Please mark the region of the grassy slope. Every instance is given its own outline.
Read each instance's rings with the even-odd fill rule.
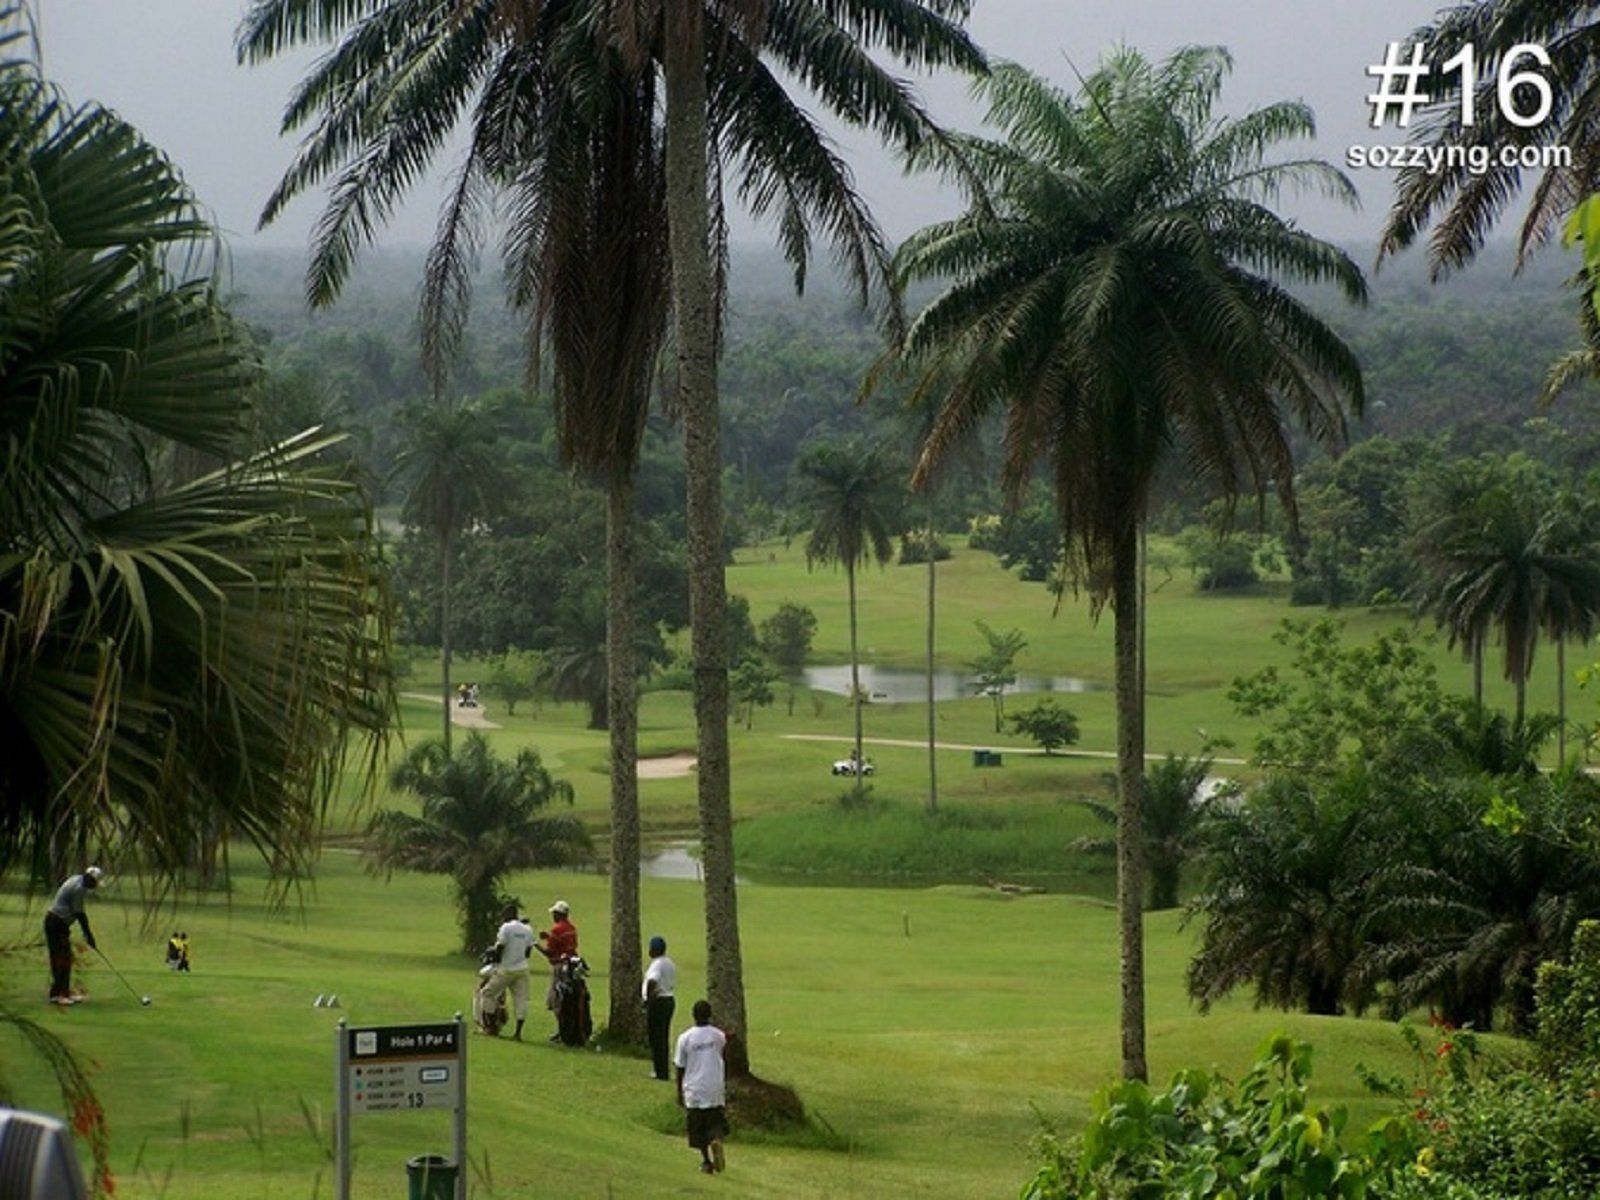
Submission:
[[[1010,899],[964,887],[906,891],[746,887],[741,894],[755,1061],[762,1074],[794,1083],[810,1106],[850,1141],[850,1150],[735,1142],[728,1180],[701,1180],[679,1139],[660,1131],[675,1118],[641,1060],[545,1046],[543,1013],[533,1014],[534,1043],[470,1041],[471,1148],[488,1156],[496,1195],[662,1196],[712,1193],[767,1197],[1010,1194],[1027,1168],[1032,1105],[1075,1122],[1116,1064],[1115,915],[1104,905],[1064,895]],[[102,1064],[98,1077],[112,1116],[121,1197],[162,1194],[132,1164],[158,1178],[173,1165],[170,1197],[260,1198],[329,1195],[325,1166],[305,1127],[300,1098],[324,1119],[331,1105],[331,1029],[337,1014],[310,1007],[317,992],[338,992],[350,1021],[399,1022],[445,1018],[468,1003],[472,968],[455,954],[452,916],[443,880],[400,875],[388,883],[365,876],[351,856],[333,851],[301,911],[271,916],[240,891],[234,903],[189,907],[146,934],[132,908],[116,912],[115,892],[96,908],[103,947],[156,1005],[141,1011],[102,968],[89,971],[92,1004],[64,1013],[43,1006],[43,962],[7,974],[0,997],[38,1015]],[[1352,1063],[1398,1068],[1399,1036],[1381,1022],[1290,1017],[1232,1004],[1202,1019],[1182,999],[1181,975],[1191,941],[1169,913],[1149,922],[1152,1064],[1158,1076],[1193,1061],[1240,1071],[1267,1032],[1286,1027],[1319,1045],[1321,1095],[1374,1113],[1358,1095]],[[431,1112],[357,1119],[359,1197],[397,1195],[403,1157],[448,1146],[448,1116]],[[645,925],[672,938],[686,1006],[703,985],[697,887],[688,882],[645,881]],[[589,874],[518,878],[515,890],[536,906],[558,892],[572,901],[589,958],[604,969],[604,880]],[[181,923],[195,939],[195,975],[171,977],[159,963],[163,929]],[[27,936],[36,927],[15,896],[0,897],[0,933]],[[20,1101],[49,1107],[51,1094],[27,1064],[15,1081]],[[19,1062],[15,1044],[0,1040],[8,1076]],[[604,975],[596,979],[596,1011],[604,1011]]]
[[[1007,900],[973,889],[865,890],[750,886],[741,899],[758,1069],[796,1084],[810,1105],[853,1142],[852,1152],[740,1143],[730,1181],[700,1181],[687,1151],[659,1130],[675,1118],[636,1060],[473,1041],[473,1153],[488,1153],[497,1195],[691,1195],[736,1182],[739,1196],[1008,1194],[1025,1171],[1033,1101],[1049,1114],[1077,1118],[1115,1065],[1116,960],[1112,914],[1097,902],[1061,895]],[[161,931],[141,933],[137,913],[100,915],[105,947],[158,1002],[142,1012],[97,970],[94,1003],[80,1013],[31,1007],[99,1060],[127,1196],[162,1194],[138,1174],[175,1168],[169,1196],[311,1196],[320,1163],[297,1101],[327,1115],[331,1015],[309,1005],[317,992],[340,992],[352,1020],[401,1021],[443,1017],[468,1004],[470,966],[450,953],[456,940],[444,881],[401,876],[388,883],[364,876],[348,852],[332,849],[302,909],[273,917],[257,907],[249,881],[231,906],[210,904],[169,919],[195,935],[197,975],[173,979],[159,966]],[[1154,594],[1150,623],[1151,749],[1193,746],[1198,726],[1249,741],[1222,697],[1232,677],[1284,657],[1269,635],[1289,611],[1277,586],[1244,597],[1203,597],[1181,576]],[[1327,1097],[1357,1100],[1352,1064],[1397,1065],[1398,1036],[1385,1024],[1254,1013],[1241,1003],[1200,1019],[1183,1000],[1181,980],[1191,938],[1169,913],[1149,921],[1152,1059],[1157,1075],[1192,1061],[1241,1070],[1266,1032],[1284,1026],[1317,1042]],[[942,661],[956,665],[978,650],[975,617],[1028,633],[1022,670],[1105,678],[1110,665],[1109,626],[1092,627],[1078,602],[1053,617],[1047,592],[999,572],[991,556],[961,550],[942,568]],[[835,747],[783,739],[782,732],[848,736],[849,710],[842,697],[799,693],[792,716],[782,702],[734,733],[736,809],[744,819],[830,801],[842,787],[825,773]],[[949,805],[1044,805],[1100,786],[1104,760],[1010,758],[1002,771],[973,771],[966,751],[943,751],[942,799]],[[509,717],[491,707],[501,750],[532,744],[577,787],[579,812],[598,826],[606,815],[606,744],[573,706],[546,706]],[[787,598],[813,605],[821,619],[816,661],[843,658],[843,584],[833,572],[806,573],[798,551],[775,545],[744,552],[729,579],[760,619]],[[922,571],[895,567],[864,577],[863,644],[884,665],[917,665],[921,649]],[[403,1156],[447,1144],[447,1119],[430,1114],[367,1119],[359,1124],[361,1196],[395,1195]],[[672,937],[690,999],[703,978],[696,885],[648,880],[645,924]],[[561,875],[516,881],[531,904],[560,892],[575,902],[590,959],[604,965],[604,879]],[[694,782],[692,778],[646,782],[641,789],[646,825],[661,838],[694,828]],[[686,695],[652,693],[641,709],[646,754],[692,747],[692,720]],[[911,806],[922,800],[923,750],[875,747],[877,795]],[[940,738],[999,746],[987,699],[941,704]],[[877,706],[868,711],[868,736],[918,739],[924,731],[921,706]],[[1087,749],[1111,747],[1110,694],[1074,695]],[[44,989],[42,963],[0,979],[0,997],[31,1006]],[[0,897],[0,936],[34,938],[37,921],[15,896]],[[438,709],[408,700],[402,713],[413,737],[432,734]],[[1394,611],[1345,614],[1356,637],[1405,619]],[[15,1081],[22,1102],[52,1103],[39,1075],[24,1065]],[[1448,686],[1466,690],[1467,669],[1441,647],[1436,653]],[[1550,706],[1554,689],[1546,654],[1531,691],[1535,706]],[[335,834],[357,828],[363,815],[345,802],[331,816]],[[0,1047],[8,1076],[17,1071],[15,1045]],[[1490,699],[1505,703],[1510,690],[1495,680]]]

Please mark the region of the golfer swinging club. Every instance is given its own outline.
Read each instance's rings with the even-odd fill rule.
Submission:
[[[104,875],[100,867],[90,866],[82,873],[71,876],[61,885],[44,918],[44,932],[48,949],[51,972],[49,1002],[65,1007],[86,998],[71,991],[71,973],[73,961],[70,933],[72,921],[76,920],[81,926],[85,940],[92,950],[98,947],[86,915],[85,904],[88,893],[96,888]]]

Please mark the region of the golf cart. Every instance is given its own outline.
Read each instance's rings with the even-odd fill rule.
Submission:
[[[831,775],[853,777],[858,774],[858,764],[853,754],[844,759],[834,761],[831,767]],[[869,760],[859,764],[859,774],[864,777],[873,775],[876,771],[874,766]]]

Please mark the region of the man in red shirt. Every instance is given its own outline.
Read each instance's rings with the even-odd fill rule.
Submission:
[[[538,949],[551,964],[551,980],[547,993],[547,1008],[554,1013],[558,1013],[559,1001],[557,983],[561,964],[567,959],[576,955],[578,948],[578,937],[576,928],[570,919],[570,907],[566,901],[558,899],[549,910],[553,923],[550,931],[540,931]],[[548,1039],[553,1042],[560,1041],[559,1019],[558,1015],[558,1030]]]

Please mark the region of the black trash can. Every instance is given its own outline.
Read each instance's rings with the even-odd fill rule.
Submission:
[[[429,1154],[413,1157],[406,1163],[408,1182],[408,1200],[455,1200],[458,1171],[457,1165],[442,1156]]]

